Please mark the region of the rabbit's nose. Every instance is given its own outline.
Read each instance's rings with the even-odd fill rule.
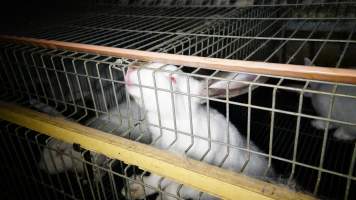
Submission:
[[[131,82],[130,77],[132,73],[134,70],[130,68],[128,68],[125,78],[125,81],[129,87],[131,84]]]

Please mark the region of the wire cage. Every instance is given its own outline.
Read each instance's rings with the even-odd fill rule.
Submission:
[[[68,17],[60,23],[46,25],[34,30],[28,29],[10,33],[27,38],[1,36],[0,42],[0,101],[10,102],[44,113],[54,119],[61,118],[157,148],[185,155],[190,158],[244,174],[259,180],[288,187],[296,193],[301,191],[317,198],[336,199],[354,199],[356,182],[356,145],[355,141],[356,127],[356,91],[354,70],[333,68],[352,68],[355,62],[354,54],[356,46],[356,4],[352,1],[335,2],[331,1],[297,1],[102,1],[92,2],[96,6],[78,17]],[[170,177],[162,177],[142,168],[114,158],[106,152],[94,151],[73,140],[61,140],[49,134],[13,122],[0,114],[1,172],[1,186],[5,198],[42,199],[135,199],[137,191],[143,188],[142,199],[211,199],[208,193],[217,194],[203,189],[199,193],[190,191],[191,184],[172,182]],[[180,61],[177,57],[163,59],[165,64],[156,64],[162,59],[161,54],[149,54],[145,57],[138,53],[105,54],[102,47],[110,47],[189,56]],[[256,71],[252,68],[224,68],[231,60],[255,61],[249,65],[267,66],[263,70]],[[219,83],[225,87],[219,94],[209,87],[211,83]],[[125,78],[136,72],[138,82],[129,84]],[[233,157],[240,161],[237,167],[225,166]],[[160,80],[162,74],[168,74],[170,85],[164,85]],[[149,91],[153,111],[148,109],[145,91]],[[203,86],[202,93],[195,90],[193,84],[198,81]],[[135,98],[128,88],[133,85],[139,89]],[[326,76],[334,71],[340,74],[335,80]],[[176,82],[187,87],[179,90],[172,87]],[[155,182],[147,182],[148,177],[156,177]],[[281,73],[271,73],[268,68],[276,69]],[[193,56],[205,57],[195,62]],[[236,137],[243,142],[229,141]],[[232,89],[233,85],[237,85],[237,93]],[[319,71],[328,72],[319,77]],[[171,123],[166,123],[167,118],[171,119]],[[183,102],[186,107],[178,107]],[[96,47],[88,52],[89,47]],[[189,124],[188,128],[181,125]]]

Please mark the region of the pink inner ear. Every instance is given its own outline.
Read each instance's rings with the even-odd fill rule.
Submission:
[[[171,79],[172,83],[176,84],[176,78],[172,76],[170,76],[170,81]]]

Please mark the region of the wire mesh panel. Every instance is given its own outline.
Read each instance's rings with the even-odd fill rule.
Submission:
[[[265,181],[286,185],[294,189],[308,192],[322,198],[341,199],[354,199],[356,195],[354,190],[356,178],[355,160],[356,156],[355,135],[356,125],[354,109],[356,105],[356,85],[274,76],[263,74],[236,73],[186,66],[176,66],[157,63],[147,63],[132,59],[109,57],[65,50],[59,50],[2,42],[0,54],[0,78],[1,100],[18,103],[55,116],[60,116],[112,134],[128,138],[254,177]],[[332,3],[321,1],[304,4],[300,1],[294,1],[287,4],[282,1],[255,1],[256,5],[244,7],[224,6],[161,6],[117,7],[107,4],[107,10],[39,30],[25,32],[17,35],[72,42],[177,54],[233,59],[339,67],[353,66],[355,62],[355,2]],[[2,156],[2,174],[8,174],[8,196],[23,195],[10,189],[22,176],[26,179],[19,188],[30,194],[41,198],[102,199],[135,198],[143,183],[146,198],[167,197],[199,199],[205,195],[180,184],[99,154],[82,149],[79,145],[66,143],[2,121],[1,131]],[[66,162],[71,163],[70,167],[60,170]],[[36,188],[28,190],[33,183]]]
[[[202,69],[182,66],[162,65],[140,63],[106,57],[109,62],[75,56],[71,58],[72,52],[37,48],[21,45],[3,44],[2,54],[2,92],[2,99],[29,105],[40,111],[55,115],[62,115],[92,127],[150,144],[165,149],[186,154],[190,157],[225,167],[234,151],[240,152],[235,157],[243,158],[238,166],[231,169],[263,180],[281,183],[322,196],[351,198],[355,195],[351,189],[354,182],[354,160],[355,154],[352,130],[355,125],[352,116],[345,118],[339,116],[341,103],[345,106],[354,101],[354,86],[338,84],[338,89],[332,91],[334,84],[308,81],[249,74],[228,74],[212,70],[199,73]],[[86,79],[82,82],[78,81],[81,74],[58,68],[67,68],[62,62],[53,62],[52,67],[43,63],[30,65],[26,57],[29,53],[32,58],[37,56],[43,60],[46,56],[50,60],[84,60],[107,70],[112,75],[116,69],[130,78],[125,82],[122,75],[107,77],[100,75],[89,75],[88,69],[82,76]],[[80,88],[80,98],[60,98],[56,95],[55,83],[59,82],[62,75],[65,81],[61,81],[60,95],[68,91],[73,94],[76,88]],[[210,89],[208,93],[199,93],[194,89],[196,81],[207,86],[212,83],[224,85],[223,92],[217,88]],[[221,135],[238,134],[224,139],[214,136],[216,115],[226,119],[219,125],[222,131]],[[235,97],[236,89],[225,90],[229,81],[232,86],[236,82],[239,87],[248,89],[248,94]],[[160,82],[160,73],[168,73],[172,84],[167,86]],[[108,81],[114,93],[99,86],[99,92],[93,92],[95,87],[104,81]],[[69,146],[52,139],[47,139],[45,149],[54,146]],[[200,120],[209,120],[199,126],[199,130],[207,125],[206,135],[199,135],[195,127]],[[211,156],[217,154],[216,145],[228,148],[216,157],[216,161],[211,160]],[[110,160],[92,153],[92,160],[103,160],[101,167]],[[206,141],[211,145],[199,147],[204,151],[196,151],[195,145],[199,145],[201,141]],[[187,99],[186,111],[182,110],[180,98]],[[208,115],[196,116],[197,108],[202,108]],[[173,83],[178,82],[188,87],[176,90]],[[75,69],[82,67],[82,62],[70,62]],[[74,75],[78,85],[71,84],[69,74]],[[130,77],[136,73],[139,78],[144,77],[141,83]],[[114,89],[126,84],[129,92]],[[156,85],[146,81],[147,76],[157,81]],[[95,98],[85,93],[100,94],[101,98]],[[111,105],[104,103],[113,98],[110,93],[116,98]],[[46,171],[37,159],[36,167]],[[167,123],[166,118],[173,117],[173,124]],[[126,70],[129,66],[134,67],[138,65],[142,68]],[[99,83],[90,85],[92,79],[98,79]],[[148,115],[147,112],[156,113],[158,118]],[[70,144],[71,154],[78,154]],[[92,177],[97,177],[97,172],[92,168]],[[169,183],[162,179],[159,183],[164,185]],[[181,137],[189,143],[183,145]],[[181,127],[186,122],[192,126]],[[323,109],[329,110],[325,116]],[[236,136],[241,137],[236,144]],[[335,101],[330,104],[322,101]],[[137,85],[139,90],[131,89]],[[147,99],[147,92],[152,95]],[[269,77],[269,82],[263,82]],[[336,188],[334,182],[339,182]],[[90,64],[83,67],[90,68]],[[325,108],[318,107],[325,104]],[[135,98],[130,99],[129,94]]]

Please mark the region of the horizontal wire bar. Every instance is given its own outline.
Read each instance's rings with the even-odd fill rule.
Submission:
[[[303,66],[287,64],[270,63],[249,61],[232,60],[213,58],[208,58],[193,56],[175,55],[163,53],[141,51],[137,50],[125,49],[83,44],[57,41],[11,36],[0,36],[1,41],[13,42],[21,44],[26,44],[54,49],[58,49],[82,52],[91,53],[107,56],[121,57],[141,60],[144,61],[150,61],[178,65],[183,65],[208,69],[219,70],[234,72],[244,72],[291,77],[302,78],[326,81],[344,83],[356,84],[356,70],[348,69],[332,68],[309,66]]]

